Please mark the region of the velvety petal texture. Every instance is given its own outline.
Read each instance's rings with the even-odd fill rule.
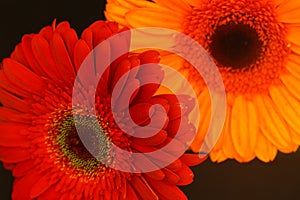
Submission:
[[[172,94],[164,95],[155,95],[160,84],[150,84],[140,87],[144,80],[156,78],[161,82],[164,74],[159,65],[153,65],[161,60],[159,53],[155,51],[147,51],[140,53],[127,53],[111,63],[101,76],[96,93],[95,102],[86,102],[95,106],[98,123],[92,125],[89,120],[89,115],[83,110],[89,108],[72,109],[72,94],[74,82],[79,69],[83,62],[88,62],[92,67],[87,79],[81,79],[80,85],[91,85],[97,76],[97,68],[102,62],[107,63],[111,61],[111,55],[122,50],[129,50],[128,38],[122,36],[116,41],[106,41],[106,39],[127,29],[120,29],[119,24],[112,22],[97,21],[84,30],[80,38],[67,22],[63,22],[45,27],[38,33],[25,35],[15,49],[10,58],[4,59],[1,64],[0,75],[0,100],[3,105],[0,109],[0,160],[11,169],[15,180],[13,186],[12,199],[17,200],[42,199],[100,199],[105,200],[120,199],[187,199],[185,195],[177,186],[190,184],[193,180],[193,174],[189,167],[201,163],[206,158],[200,159],[198,155],[184,154],[166,167],[144,173],[133,173],[120,171],[104,164],[94,157],[84,146],[78,135],[74,122],[74,113],[80,118],[79,127],[85,130],[85,134],[98,133],[97,138],[93,144],[93,148],[99,157],[113,163],[115,158],[115,153],[105,138],[120,148],[129,152],[142,153],[158,150],[172,141],[178,127],[179,119],[187,116],[194,105],[190,103],[185,111],[180,112],[178,103]],[[126,91],[132,87],[140,88],[135,91],[130,100],[129,112],[131,116],[113,117],[111,105],[112,91],[117,95],[117,102],[114,108],[116,116],[124,115],[124,107],[123,102],[126,97]],[[132,167],[147,165],[157,165],[148,157],[144,156],[144,162],[127,157],[121,157],[122,165]],[[169,157],[186,145],[177,140],[171,152],[165,152],[162,156]],[[150,108],[156,104],[161,104],[168,115],[161,115],[161,110],[156,110],[149,116]],[[148,2],[139,1],[138,3],[122,1],[121,5],[131,6],[153,5]],[[85,99],[92,91],[89,87],[81,87],[79,98]],[[149,124],[150,116],[155,121],[164,121],[163,129],[159,129],[158,123],[151,123],[151,127],[144,129],[140,126]],[[131,131],[132,135],[127,134],[116,125],[117,120]],[[114,90],[117,83],[128,71],[121,88]],[[138,65],[152,63],[153,67],[143,70]],[[149,131],[157,134],[147,138],[140,138]],[[100,42],[104,43],[102,49],[93,50]],[[136,124],[130,124],[127,120],[131,117]]]
[[[300,131],[300,116],[297,112],[300,104],[299,92],[300,68],[300,3],[296,0],[247,0],[237,1],[215,0],[156,0],[152,1],[140,0],[140,4],[130,3],[126,6],[123,0],[112,0],[107,3],[106,12],[107,18],[128,26],[135,28],[146,26],[169,28],[186,34],[203,46],[213,58],[222,76],[227,96],[227,112],[224,127],[217,143],[210,153],[210,157],[213,161],[220,162],[228,159],[235,159],[241,162],[247,162],[257,158],[265,162],[269,162],[274,160],[278,151],[289,153],[296,151],[300,143],[299,139]],[[209,94],[202,79],[192,66],[171,55],[163,55],[162,59],[163,63],[173,67],[180,72],[190,81],[198,95],[199,106],[204,106],[202,110],[205,114],[201,116],[198,131],[198,135],[190,148],[196,152],[200,149],[209,126],[211,116]],[[122,13],[116,10],[122,8]]]

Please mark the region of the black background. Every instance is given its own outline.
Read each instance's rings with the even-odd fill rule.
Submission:
[[[193,184],[182,188],[190,200],[209,199],[213,200],[218,199],[300,199],[300,152],[288,155],[279,154],[274,162],[267,164],[255,160],[247,164],[240,164],[235,161],[227,161],[220,164],[212,163],[208,160],[203,164],[193,168],[195,175],[195,180]],[[0,60],[9,56],[13,50],[15,45],[20,42],[22,35],[26,33],[38,32],[43,26],[51,24],[54,18],[60,21],[66,20],[70,21],[72,27],[76,30],[78,34],[95,20],[100,19],[104,19],[103,15],[103,11],[105,3],[103,0],[76,1],[66,0],[61,1],[57,0],[46,0],[40,1],[34,0],[20,1],[13,0],[9,1],[0,1]],[[12,188],[12,177],[10,172],[3,169],[0,162],[0,200],[9,200]]]

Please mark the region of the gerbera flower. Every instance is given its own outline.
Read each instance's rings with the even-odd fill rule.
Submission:
[[[300,42],[299,38],[300,26],[300,3],[296,0],[243,0],[239,1],[213,0],[156,0],[152,1],[142,0],[138,1],[109,0],[105,12],[107,19],[116,21],[130,27],[137,27],[150,26],[170,28],[186,34],[198,42],[210,53],[218,67],[223,79],[227,95],[227,118],[222,132],[218,142],[210,154],[211,160],[220,162],[231,157],[241,162],[247,162],[256,157],[263,161],[267,162],[274,159],[278,150],[285,153],[295,152],[300,142],[300,116],[297,112],[300,107],[300,91],[297,86],[300,82]],[[210,111],[208,93],[200,77],[191,66],[177,59],[176,61],[166,57],[167,62],[178,63],[173,66],[186,75],[191,83],[199,90],[199,104],[203,106],[203,110],[207,113],[207,117],[202,116],[197,138],[191,146],[192,150],[197,151],[201,145],[209,123]]]
[[[155,135],[149,138],[133,137],[123,132],[115,122],[111,108],[111,95],[115,85],[120,77],[130,70],[130,75],[127,79],[121,92],[132,84],[138,85],[145,79],[157,78],[162,81],[164,74],[158,65],[142,70],[137,66],[147,63],[157,63],[160,55],[154,51],[148,51],[138,54],[127,53],[116,60],[108,67],[101,78],[96,94],[95,103],[97,122],[92,123],[84,108],[72,109],[72,90],[76,75],[85,58],[89,55],[94,59],[91,63],[93,67],[109,58],[110,54],[123,48],[128,49],[128,38],[121,37],[114,43],[105,42],[107,48],[102,51],[93,52],[93,48],[109,37],[120,32],[117,23],[97,21],[84,31],[80,40],[67,22],[45,27],[37,34],[25,35],[15,49],[10,58],[4,59],[1,65],[0,76],[0,100],[3,105],[0,109],[0,159],[6,168],[11,170],[15,178],[12,195],[12,199],[121,199],[186,199],[185,195],[177,186],[191,183],[194,175],[188,166],[197,164],[202,161],[197,155],[185,154],[164,168],[144,173],[132,173],[117,170],[99,161],[103,160],[113,165],[115,152],[111,152],[112,143],[125,151],[139,153],[153,151],[162,147],[172,141],[178,125],[178,119],[189,114],[181,111],[177,99],[171,94],[162,94],[153,96],[160,84],[151,84],[140,87],[131,98],[130,113],[135,123],[145,125],[149,122],[148,111],[153,104],[160,104],[168,111],[164,127]],[[136,164],[130,157],[120,158],[124,165],[133,167],[144,165],[156,165],[155,161],[146,156],[142,163]],[[92,148],[87,150],[80,139],[77,130],[84,130],[87,139],[93,142]],[[132,124],[131,129],[134,134],[141,134],[142,130]],[[82,88],[82,99],[89,92],[89,88]],[[190,109],[193,105],[189,98],[185,105]],[[185,123],[187,130],[195,130],[191,124]],[[153,110],[152,117],[159,117],[159,111]],[[175,152],[184,145],[177,141]],[[91,71],[90,74],[91,80],[98,71]],[[170,152],[166,152],[161,159],[171,156]],[[127,118],[123,117],[121,121],[125,127]],[[120,93],[119,98],[123,98]]]

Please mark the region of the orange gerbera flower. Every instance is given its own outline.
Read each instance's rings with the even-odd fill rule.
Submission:
[[[134,84],[138,85],[145,78],[150,79],[159,77],[161,79],[165,76],[158,65],[144,71],[137,66],[146,63],[157,63],[160,55],[154,51],[149,51],[139,54],[125,54],[111,64],[104,73],[100,81],[96,94],[95,105],[98,123],[90,123],[89,117],[83,109],[76,111],[77,125],[75,128],[74,111],[72,107],[72,89],[76,75],[83,61],[96,46],[107,38],[120,32],[117,23],[97,21],[83,32],[81,39],[77,38],[75,31],[65,22],[44,28],[37,34],[25,35],[10,57],[2,61],[0,73],[0,98],[3,105],[0,109],[0,159],[6,168],[10,169],[15,179],[12,196],[16,200],[39,199],[174,199],[186,199],[185,195],[177,186],[191,183],[194,175],[188,166],[200,163],[203,159],[199,159],[198,155],[185,154],[170,164],[163,168],[143,173],[133,173],[117,170],[99,161],[101,159],[113,164],[115,154],[112,150],[110,141],[120,148],[129,152],[142,153],[156,150],[169,143],[173,138],[178,126],[178,119],[187,114],[180,112],[177,99],[171,94],[153,96],[159,85],[155,84],[140,87],[132,98],[129,110],[134,121],[138,124],[146,124],[149,120],[149,108],[154,104],[161,104],[168,112],[165,125],[156,135],[145,139],[127,135],[115,123],[110,104],[111,95],[115,84],[122,75],[131,70],[123,89],[119,91],[121,100],[123,90]],[[120,37],[116,43],[106,43],[107,48],[102,51],[93,52],[92,66],[96,67],[96,63],[104,62],[112,52],[122,49],[128,49],[128,38]],[[156,161],[146,157],[138,163],[130,157],[119,158],[124,166],[135,167],[146,165],[156,165]],[[88,139],[94,139],[91,151],[86,149],[78,134],[79,129],[85,131]],[[177,151],[184,145],[178,141],[172,150]],[[81,93],[83,97],[90,92],[88,88],[82,88]],[[135,133],[142,131],[132,124],[131,130]],[[171,156],[169,151],[161,155],[161,159]],[[96,71],[91,70],[89,75],[91,79],[96,75]],[[153,110],[152,117],[159,116],[159,111]],[[185,104],[189,109],[193,106],[190,100]],[[186,128],[193,131],[193,126],[187,123]],[[125,125],[127,117],[123,117],[121,122]],[[155,123],[151,123],[150,129],[155,129]],[[118,111],[122,113],[122,108],[118,107]],[[93,156],[96,152],[97,159]]]
[[[298,87],[300,83],[300,5],[298,0],[206,0],[155,0],[151,1],[143,0],[108,0],[105,12],[107,19],[116,21],[126,26],[133,27],[153,26],[174,29],[188,35],[202,45],[214,59],[223,78],[227,96],[227,118],[222,132],[218,142],[210,154],[211,160],[220,162],[231,157],[241,162],[250,161],[256,157],[265,162],[272,161],[275,157],[278,150],[285,153],[296,151],[300,142],[300,116],[297,112],[300,108],[300,91]],[[201,78],[190,65],[177,60],[174,67],[185,74],[189,80],[199,91],[199,102],[207,113],[207,117],[202,117],[197,138],[191,146],[194,151],[198,151],[209,123],[210,111],[208,94],[205,85],[201,82]],[[166,58],[170,63],[173,59]]]

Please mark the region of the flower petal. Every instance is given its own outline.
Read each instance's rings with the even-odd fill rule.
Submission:
[[[4,147],[0,146],[0,160],[4,162],[10,163],[14,163],[24,161],[32,157],[28,149],[19,147]]]
[[[45,86],[44,81],[37,75],[21,64],[11,59],[7,59],[3,60],[3,69],[5,74],[9,80],[15,84],[15,85],[24,90],[35,94],[40,94],[44,92]]]
[[[276,0],[277,2],[275,3],[279,6],[276,9],[277,14],[278,12],[278,16],[279,16],[283,14],[287,14],[294,10],[300,9],[299,1],[297,0]]]
[[[274,146],[278,148],[280,148],[287,147],[291,145],[291,140],[289,131],[285,123],[281,117],[278,114],[274,108],[274,106],[271,101],[269,97],[265,96],[264,97],[258,96],[257,96],[254,101],[261,114],[259,120],[263,123],[260,123],[260,133],[263,134],[266,139]],[[263,140],[263,138],[260,139]]]
[[[125,17],[128,23],[133,27],[139,28],[140,27],[161,27],[168,28],[180,31],[182,29],[181,26],[181,19],[184,17],[179,14],[177,14],[171,11],[164,9],[141,8],[140,8],[138,9],[133,9],[126,13]]]
[[[298,7],[288,12],[282,13],[278,15],[278,20],[281,22],[294,24],[292,23],[300,23],[300,7]]]
[[[154,146],[159,145],[165,141],[167,137],[167,135],[166,131],[162,130],[161,131],[158,130],[156,131],[160,131],[154,135],[148,138],[140,138],[134,137],[130,140],[134,143],[138,143],[140,145]]]
[[[155,192],[160,195],[162,199],[182,200],[187,200],[187,198],[183,192],[175,185],[171,185],[166,183],[162,181],[158,181],[150,180],[152,179],[146,177],[147,182],[149,183]]]
[[[167,1],[163,0],[154,0],[154,2],[163,7],[169,8],[169,9],[174,11],[178,13],[181,13],[186,15],[190,13],[192,9],[191,9],[190,5],[185,1],[187,0],[171,0]]]
[[[181,156],[180,159],[180,160],[188,166],[194,166],[198,165],[203,162],[208,158],[206,157],[201,157],[201,159],[199,154],[185,154]]]
[[[271,87],[270,90],[270,94],[277,112],[278,112],[278,114],[282,115],[289,126],[296,131],[299,131],[299,115],[297,112],[299,106],[300,106],[298,101],[297,101],[287,93],[287,91],[281,87]]]
[[[233,109],[232,107],[231,128],[232,138],[233,144],[236,150],[240,156],[246,159],[248,158],[250,159],[253,155],[256,142],[258,126],[256,112],[253,105],[250,101],[248,101],[241,96],[237,96],[234,102]]]
[[[289,27],[288,31],[287,36],[286,36],[289,41],[295,44],[299,47],[300,45],[300,39],[299,37],[300,27]],[[300,13],[299,15],[299,23],[300,21]],[[300,8],[298,12],[299,14],[300,12]]]
[[[144,178],[140,176],[134,175],[131,180],[131,184],[136,193],[138,193],[140,197],[142,197],[144,199],[154,200],[158,200],[158,198],[157,196],[150,186]],[[148,179],[152,180],[151,178]],[[154,182],[156,182],[155,180]]]
[[[273,145],[266,139],[262,133],[260,134],[258,134],[257,143],[257,145],[255,149],[255,153],[258,158],[264,162],[269,162],[274,160],[276,156],[277,152],[277,150],[274,145]]]
[[[28,145],[28,143],[27,138],[22,135],[22,131],[28,128],[29,127],[23,124],[13,123],[4,123],[0,121],[0,126],[1,130],[0,137],[0,146],[15,147]]]
[[[75,74],[74,68],[70,58],[62,37],[57,33],[56,32],[53,36],[53,38],[50,44],[51,51],[54,58],[54,59],[59,67],[58,68],[59,72],[64,76],[62,77],[67,84],[72,85],[76,75]]]
[[[298,79],[293,76],[285,74],[280,77],[281,81],[283,82],[286,87],[286,88],[291,94],[293,96],[299,100],[300,102],[300,89],[299,87],[300,83],[300,79]]]

